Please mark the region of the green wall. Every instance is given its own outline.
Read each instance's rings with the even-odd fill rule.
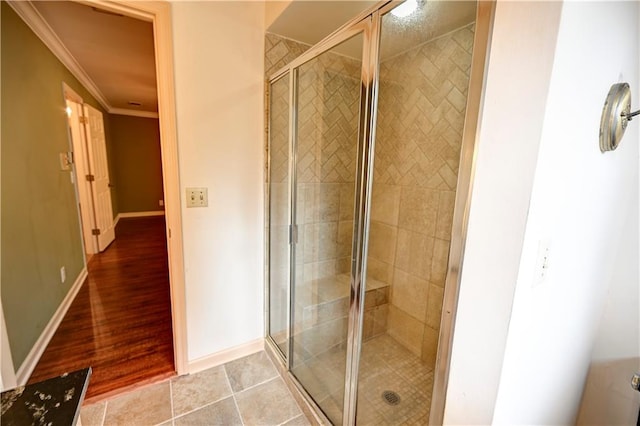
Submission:
[[[60,171],[59,152],[70,151],[62,87],[63,81],[83,97],[84,101],[102,110],[92,97],[34,34],[6,3],[1,3],[1,206],[1,296],[14,365],[16,369],[20,366],[83,268],[83,250],[74,187],[70,179],[70,171]],[[66,283],[60,282],[60,269],[64,265],[66,269]]]
[[[163,189],[159,126],[157,119],[117,115],[110,115],[109,119],[112,145],[115,180],[118,196],[118,209],[119,213],[130,212],[155,211],[164,209],[157,202],[163,198]]]

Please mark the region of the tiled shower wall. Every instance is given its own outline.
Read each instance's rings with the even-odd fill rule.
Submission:
[[[297,164],[296,221],[298,228],[298,243],[296,247],[296,286],[294,320],[295,332],[300,333],[297,340],[310,355],[345,341],[346,335],[349,281],[338,275],[350,272],[351,239],[353,228],[353,199],[356,168],[356,150],[360,81],[360,61],[332,53],[327,53],[301,66],[299,70],[297,126],[298,130]],[[270,34],[266,34],[266,62],[267,73],[273,72],[301,54],[308,46]],[[273,146],[273,136],[277,137],[272,130],[271,172],[272,176],[272,202],[286,206],[286,162],[279,161],[286,158],[283,145]],[[271,122],[273,130],[275,120],[281,121],[281,116],[274,116]],[[274,90],[272,96],[284,96],[278,90]],[[286,245],[285,240],[278,242],[278,247]]]
[[[391,286],[391,305],[384,307],[386,332],[429,364],[435,361],[452,220],[472,49],[474,26],[470,25],[391,58],[384,58],[380,66],[380,86],[368,268],[368,277]],[[301,73],[300,117],[314,117],[299,124],[300,153],[298,170],[299,194],[296,206],[300,235],[297,256],[297,283],[314,283],[315,289],[302,298],[296,317],[304,317],[303,308],[323,303],[322,287],[335,282],[326,280],[349,270],[354,188],[357,99],[344,94],[358,92],[347,88],[352,84],[359,84],[359,63],[341,56],[326,55]],[[309,46],[274,35],[266,34],[266,66],[267,76],[303,53]],[[324,334],[326,347],[341,340],[347,331],[345,317],[340,309],[322,325],[333,333]],[[365,330],[369,318],[365,313]],[[308,322],[303,329],[314,325]]]
[[[380,84],[368,266],[368,276],[391,284],[391,303],[388,316],[387,333],[431,365],[435,362],[447,264],[470,67],[474,26],[470,25],[436,39],[389,59],[383,58],[380,68]]]

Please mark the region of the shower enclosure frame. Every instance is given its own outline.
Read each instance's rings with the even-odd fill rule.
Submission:
[[[379,79],[381,24],[382,17],[400,3],[390,0],[383,0],[361,13],[285,66],[267,78],[267,99],[270,99],[271,85],[282,78],[289,78],[289,127],[288,131],[289,159],[288,175],[289,237],[289,267],[287,273],[287,354],[283,352],[270,333],[270,215],[271,207],[270,180],[271,124],[267,113],[265,216],[265,337],[266,347],[280,362],[286,373],[286,377],[304,397],[322,422],[331,423],[300,382],[291,372],[293,344],[291,314],[294,302],[295,244],[297,231],[294,226],[296,215],[296,196],[297,90],[299,67],[354,36],[362,33],[363,41],[357,155],[357,167],[354,202],[355,206],[352,241],[350,295],[348,314],[347,351],[343,413],[343,425],[355,425],[359,363],[362,341],[364,299],[369,233]],[[445,398],[448,380],[459,288],[463,262],[476,158],[476,140],[480,132],[479,124],[484,98],[485,78],[496,0],[477,1],[474,39],[455,200],[451,237],[435,368],[429,424],[442,424],[444,419]]]

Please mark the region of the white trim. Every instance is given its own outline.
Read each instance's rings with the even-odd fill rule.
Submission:
[[[8,0],[7,2],[12,8],[50,50],[68,69],[101,105],[107,111],[111,108],[110,104],[97,86],[72,55],[46,21],[32,3],[31,1],[24,1]]]
[[[147,118],[153,118],[158,119],[160,115],[156,112],[135,110],[120,108],[111,107],[107,110],[109,114],[122,115],[138,117]]]
[[[152,216],[164,216],[165,214],[164,210],[160,210],[162,211],[149,211],[135,212],[131,212],[119,213],[116,218],[115,220],[116,222],[123,218],[149,217]]]
[[[54,314],[36,342],[23,362],[17,372],[17,384],[21,386],[25,385],[54,334],[58,328],[68,310],[88,275],[87,269],[85,266],[81,271],[76,280]]]
[[[241,345],[236,346],[189,362],[187,369],[189,374],[193,374],[210,368],[215,367],[251,354],[264,350],[264,338],[260,338]]]

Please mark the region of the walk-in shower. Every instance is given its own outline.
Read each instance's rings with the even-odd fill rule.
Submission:
[[[459,267],[461,260],[470,177],[491,6],[461,1],[419,1],[415,11],[393,13],[397,3],[382,3],[352,21],[313,47],[269,33],[266,39],[266,65],[274,71],[268,76],[267,271],[267,341],[295,384],[319,412],[334,424],[426,424],[442,415]]]

